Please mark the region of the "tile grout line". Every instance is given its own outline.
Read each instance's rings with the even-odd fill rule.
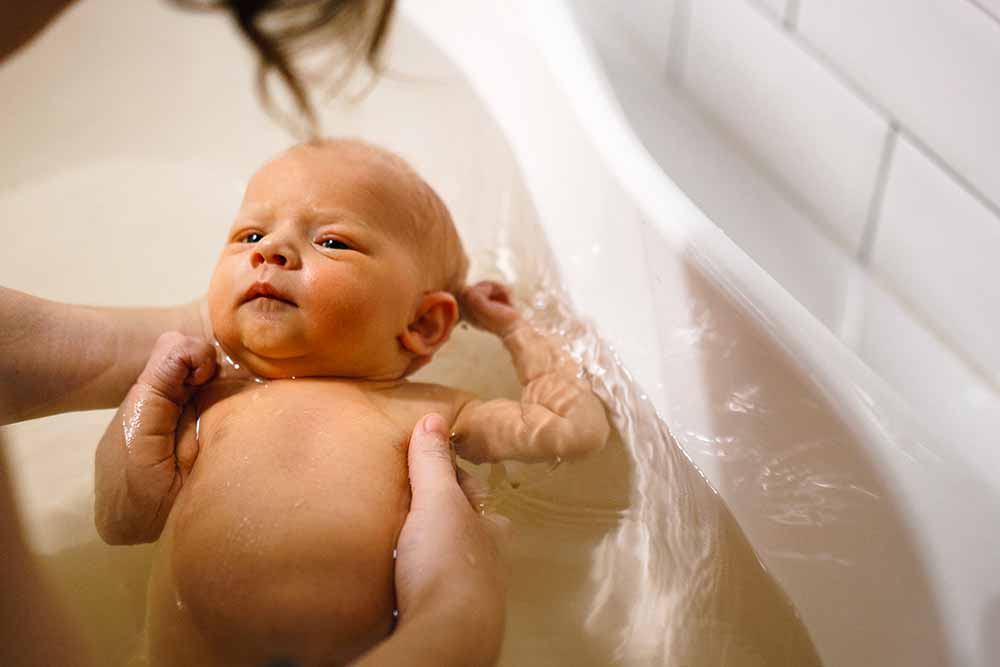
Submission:
[[[797,29],[798,15],[795,16],[795,28],[789,27],[786,21],[779,20],[770,12],[753,0],[749,0],[747,4],[754,8],[763,18],[779,25],[794,45],[808,57],[814,60],[838,82],[881,117],[889,128],[877,172],[877,198],[872,199],[866,221],[864,244],[865,259],[857,258],[865,272],[871,274],[872,268],[866,264],[875,240],[877,218],[880,214],[891,161],[900,137],[907,139],[931,162],[953,179],[959,187],[971,195],[1000,219],[1000,206],[994,203],[903,125],[864,88],[838,67],[834,61],[806,39]],[[1000,379],[996,378],[959,344],[930,320],[916,304],[882,279],[875,282],[888,291],[902,308],[919,326],[948,351],[967,369],[993,390],[1000,394]],[[807,215],[816,229],[826,233],[826,227],[811,215]],[[966,0],[994,19],[1000,20],[973,0]],[[684,12],[686,22],[690,24],[690,12]],[[692,0],[678,0],[686,5]],[[797,3],[801,0],[788,0]],[[685,25],[689,34],[690,27]]]
[[[946,161],[921,139],[905,127],[900,126],[900,133],[930,162],[940,169],[954,181],[956,185],[972,197],[995,217],[1000,218],[1000,204],[996,203],[976,186]]]
[[[785,0],[787,1],[785,14],[783,23],[786,29],[792,32],[796,31],[799,17],[800,7],[801,0]]]
[[[871,276],[878,285],[890,295],[914,322],[939,344],[950,352],[971,374],[975,376],[994,392],[1000,395],[1000,378],[996,377],[985,365],[977,359],[955,338],[941,327],[927,314],[922,305],[909,297],[889,281],[876,273]]]
[[[782,20],[778,25],[785,29],[791,43],[825,70],[830,73],[832,77],[884,119],[887,123],[891,123],[894,117],[875,97],[838,67],[834,61],[810,42],[797,29],[791,30]],[[773,15],[765,11],[753,1],[749,3],[764,19],[775,23]]]
[[[978,0],[965,0],[970,4],[985,15],[995,23],[1000,24],[1000,17],[990,9],[986,7]]]
[[[995,202],[947,162],[926,143],[900,121],[869,92],[846,73],[829,57],[805,38],[798,30],[790,30],[783,24],[789,37],[790,41],[827,71],[850,92],[856,96],[884,119],[886,123],[897,128],[899,134],[914,144],[926,158],[947,174],[963,189],[994,215],[1000,219],[1000,203]],[[754,2],[748,2],[766,20],[774,21],[773,16],[764,10]],[[965,0],[974,4],[976,0]]]
[[[857,261],[865,268],[869,268],[878,226],[882,211],[891,166],[900,129],[896,122],[891,122],[883,146],[876,174],[875,184],[870,201],[865,224],[856,256]]]
[[[675,6],[668,35],[668,51],[667,78],[679,84],[683,82],[686,65],[691,23],[692,0],[678,0]]]
[[[847,257],[852,257],[852,249],[849,243],[843,239],[835,229],[835,225],[800,196],[798,190],[791,186],[771,169],[766,160],[758,156],[745,144],[733,135],[713,117],[711,111],[698,99],[690,94],[681,84],[678,89],[692,109],[704,118],[711,131],[721,137],[729,146],[734,147],[775,190],[785,202],[801,215],[812,229],[823,237],[825,241],[835,247],[837,251]]]

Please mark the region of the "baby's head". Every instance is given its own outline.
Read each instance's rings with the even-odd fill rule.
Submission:
[[[298,145],[277,156],[252,176],[210,283],[208,301],[214,334],[225,349],[255,373],[263,377],[328,376],[375,379],[398,379],[424,365],[447,339],[458,318],[457,295],[463,286],[468,263],[447,208],[433,190],[399,156],[357,140],[324,140]]]

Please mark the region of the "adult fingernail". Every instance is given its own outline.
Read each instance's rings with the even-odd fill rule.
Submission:
[[[439,415],[435,413],[431,413],[423,418],[420,428],[425,433],[434,433],[446,438],[447,439],[448,427],[444,419]]]

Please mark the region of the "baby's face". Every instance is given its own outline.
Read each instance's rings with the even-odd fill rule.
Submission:
[[[222,346],[255,373],[264,377],[333,376],[374,379],[396,376],[404,363],[398,338],[413,317],[421,295],[417,253],[399,221],[406,215],[406,190],[393,184],[394,174],[354,151],[347,154],[318,146],[296,146],[263,167],[251,180],[211,280],[208,297],[213,329]]]

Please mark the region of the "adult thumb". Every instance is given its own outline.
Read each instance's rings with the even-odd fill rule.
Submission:
[[[447,423],[439,414],[431,413],[422,418],[415,427],[409,444],[408,453],[409,476],[414,503],[418,503],[426,493],[441,491],[451,488],[459,489],[453,456],[449,440]]]

